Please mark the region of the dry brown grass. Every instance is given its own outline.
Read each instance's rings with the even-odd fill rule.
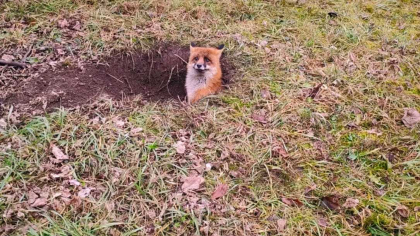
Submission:
[[[16,122],[14,113],[7,114],[0,122],[0,194],[1,228],[5,234],[52,235],[358,235],[419,235],[420,161],[419,125],[409,128],[402,123],[405,107],[420,110],[419,84],[420,6],[417,0],[326,1],[150,1],[141,3],[136,1],[64,0],[40,1],[10,1],[1,5],[0,53],[23,57],[31,43],[36,49],[47,47],[47,51],[29,56],[27,60],[36,66],[50,62],[53,51],[59,48],[65,51],[60,57],[71,61],[96,59],[120,49],[149,48],[157,41],[225,43],[228,58],[238,67],[238,76],[228,89],[191,107],[176,102],[144,103],[141,99],[125,102],[104,100],[79,110],[57,112]],[[204,183],[188,194],[181,191],[185,178],[194,174],[204,176]],[[69,156],[69,160],[56,160],[49,150],[53,143]],[[227,184],[229,189],[225,196],[212,201],[212,193],[219,184]],[[59,23],[66,19],[69,25],[61,29]],[[13,78],[5,72],[1,81]],[[72,29],[79,20],[80,29]]]

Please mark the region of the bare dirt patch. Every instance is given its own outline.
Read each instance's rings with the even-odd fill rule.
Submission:
[[[155,47],[147,52],[118,52],[114,56],[102,59],[96,62],[74,66],[60,66],[54,70],[50,69],[40,74],[21,81],[12,89],[6,89],[0,99],[3,109],[11,105],[23,112],[44,111],[51,111],[56,108],[61,107],[70,108],[92,103],[100,97],[105,95],[115,100],[130,98],[136,95],[141,95],[144,100],[152,101],[177,100],[185,100],[185,90],[184,86],[186,73],[186,64],[189,54],[189,47],[172,44],[166,44]],[[232,75],[232,66],[223,58],[222,66],[224,67],[224,82],[229,81]]]

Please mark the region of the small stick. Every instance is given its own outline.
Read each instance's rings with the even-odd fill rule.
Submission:
[[[188,62],[183,59],[183,58],[176,54],[173,54],[176,56],[180,59],[186,64],[188,64]]]
[[[133,69],[132,69],[134,72],[135,68],[135,63],[133,57],[133,53],[130,53],[131,56]]]
[[[168,86],[171,80],[172,74],[173,71],[175,67],[172,67],[172,69],[168,80],[166,86],[161,87],[161,88],[154,93],[155,94],[159,92],[166,87],[167,87],[168,91],[168,92],[171,96],[171,92],[170,94]]]
[[[119,82],[124,84],[124,82],[112,75],[108,73],[106,74]]]
[[[151,73],[153,66],[154,61],[153,54],[152,55],[152,62],[149,70],[148,79],[148,83],[150,84],[151,77]]]
[[[133,94],[133,90],[127,78],[125,76],[124,79],[128,85],[130,90],[130,93]]]
[[[167,88],[168,94],[172,96],[172,95],[169,90],[169,86],[168,86],[171,80],[172,74],[173,71],[175,67],[174,66],[171,70],[171,72],[166,86]]]
[[[32,53],[32,49],[34,44],[31,44],[27,52],[24,56],[22,60],[22,63],[26,63],[26,60],[28,56]]]
[[[0,65],[12,66],[13,67],[26,68],[27,66],[26,64],[18,62],[8,61],[0,60]]]

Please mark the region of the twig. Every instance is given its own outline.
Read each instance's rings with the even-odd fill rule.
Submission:
[[[130,90],[130,93],[133,94],[133,90],[127,78],[125,76],[124,79],[128,85]]]
[[[135,64],[133,56],[133,53],[130,53],[131,56],[133,69],[132,69],[134,72],[135,68]]]
[[[26,68],[27,66],[26,64],[18,62],[8,61],[0,60],[0,65],[12,66],[13,67]]]
[[[28,50],[24,56],[22,60],[22,63],[26,63],[26,60],[28,56],[32,53],[32,49],[34,44],[31,44]]]
[[[119,82],[124,84],[124,82],[112,75],[108,73],[107,74],[107,75],[116,80]]]
[[[149,71],[148,78],[148,82],[150,85],[151,77],[151,73],[153,66],[154,62],[153,53],[152,55],[152,60],[151,65]]]
[[[159,92],[165,88],[166,87],[168,89],[168,93],[171,95],[172,95],[169,91],[169,90],[168,86],[171,80],[173,69],[174,71],[175,67],[176,66],[172,67],[170,75],[167,82],[166,86],[164,86],[162,87],[153,94],[155,94]]]
[[[173,54],[176,56],[180,59],[186,64],[188,64],[188,62],[183,59],[183,58],[176,54]]]

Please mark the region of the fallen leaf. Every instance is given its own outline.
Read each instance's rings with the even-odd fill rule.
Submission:
[[[89,196],[90,192],[94,189],[90,188],[85,188],[81,190],[78,192],[78,197],[80,197],[82,199],[87,198],[85,197]]]
[[[321,227],[325,227],[329,226],[329,223],[327,219],[323,217],[319,217],[321,218],[318,218],[318,223]]]
[[[352,208],[356,207],[359,203],[359,200],[357,199],[351,198],[347,198],[345,204],[344,202],[343,207],[348,208]]]
[[[406,127],[411,128],[415,126],[416,124],[420,122],[420,114],[417,110],[413,108],[408,108],[410,109],[405,109],[403,118],[402,119],[403,122]]]
[[[261,40],[258,44],[259,46],[264,47],[269,43],[265,40]]]
[[[133,128],[135,129],[130,130],[130,136],[134,137],[139,135],[139,134],[143,132],[143,129],[141,128]]]
[[[266,90],[262,90],[261,93],[261,97],[264,99],[271,99],[271,94],[269,90],[265,89]]]
[[[123,128],[125,126],[125,122],[121,120],[117,117],[116,116],[113,120],[113,121],[116,127],[117,126],[119,128]]]
[[[80,186],[81,185],[79,181],[72,179],[73,180],[69,180],[69,184],[75,186]]]
[[[38,198],[29,206],[34,207],[41,207],[46,205],[47,203],[47,199],[45,198]]]
[[[65,28],[69,26],[69,24],[67,20],[65,19],[61,20],[59,20],[58,23],[59,28]]]
[[[184,142],[180,141],[178,141],[175,145],[174,143],[174,147],[175,147],[178,154],[184,154],[186,149],[185,144]]]
[[[75,25],[72,27],[73,30],[80,31],[81,27],[81,25],[79,21],[76,21]]]
[[[307,96],[313,99],[317,96],[323,84],[324,83],[320,83],[320,84],[313,88],[309,95]]]
[[[280,144],[275,144],[272,149],[273,154],[277,157],[281,157],[285,158],[289,156],[287,152],[282,143],[278,143]]]
[[[9,61],[9,62],[14,60],[16,58],[14,56],[6,54],[5,54],[0,58],[5,61]]]
[[[409,210],[406,206],[402,205],[401,205],[397,207],[396,210],[400,216],[402,216],[404,218],[408,218],[409,214]]]
[[[62,152],[56,145],[52,144],[51,145],[51,151],[54,156],[56,159],[61,161],[63,160],[67,160],[70,158]]]
[[[251,116],[252,119],[261,123],[265,124],[267,123],[267,119],[265,115],[266,114],[259,114],[256,112],[254,112]]]
[[[378,136],[381,136],[383,133],[379,131],[378,132],[376,128],[373,129],[365,131],[370,134],[374,134]]]
[[[316,189],[318,187],[316,186],[318,185],[314,184],[310,186],[309,185],[306,189],[305,187],[304,193],[307,194],[312,191]]]
[[[227,192],[229,188],[227,184],[221,184],[217,186],[211,197],[212,200],[216,200],[216,199],[224,196]]]
[[[338,196],[334,195],[328,195],[330,196],[323,197],[321,200],[322,205],[328,209],[332,210],[336,210],[340,208],[339,201],[339,200]]]
[[[184,193],[189,192],[189,191],[198,189],[202,183],[204,183],[205,180],[204,179],[202,176],[198,176],[192,175],[184,179],[184,182],[181,188]]]
[[[51,173],[51,177],[54,179],[61,178],[71,178],[71,167],[68,165],[64,166],[63,166],[60,173],[58,174]]]
[[[287,220],[283,219],[278,219],[277,222],[277,228],[278,232],[282,232],[284,231],[286,226]]]
[[[287,197],[282,197],[282,202],[289,206],[295,206],[299,207],[303,206],[303,204],[300,200],[296,199],[286,198]]]
[[[66,52],[62,49],[58,48],[56,50],[59,55],[64,55],[65,53]]]

